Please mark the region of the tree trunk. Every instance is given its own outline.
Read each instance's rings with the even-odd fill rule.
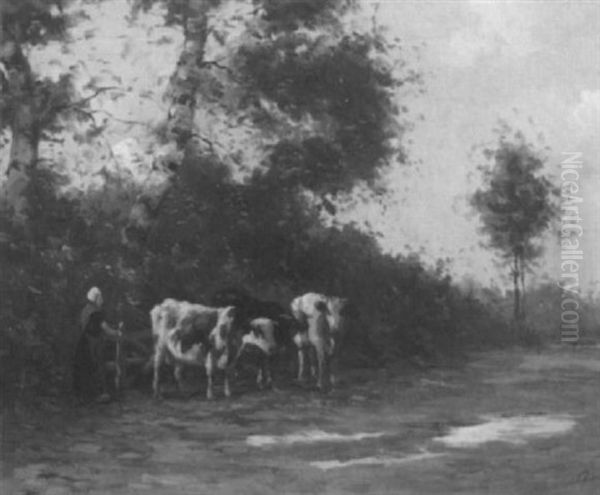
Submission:
[[[28,104],[20,107],[18,114],[11,125],[12,137],[9,166],[6,179],[3,185],[2,198],[4,205],[12,214],[13,221],[19,224],[26,224],[29,217],[29,202],[27,198],[27,192],[31,179],[32,173],[38,160],[38,147],[39,143],[38,134],[35,128],[34,109]]]
[[[202,81],[204,69],[204,54],[206,42],[208,35],[208,0],[187,0],[184,10],[183,28],[184,34],[184,45],[175,69],[171,77],[165,96],[170,103],[167,119],[167,131],[169,138],[175,141],[179,150],[184,151],[194,134],[194,121],[196,106],[196,96]],[[158,207],[154,208],[149,207],[148,198],[139,196],[132,207],[127,225],[122,232],[122,243],[131,247],[139,246],[140,242],[145,243],[149,232],[152,228],[160,211]],[[169,190],[168,185],[155,200],[156,205],[160,205],[162,198]],[[185,158],[185,153],[180,154]]]
[[[13,110],[9,112],[10,118],[8,123],[12,136],[9,167],[0,190],[1,209],[8,210],[14,222],[23,225],[27,223],[29,206],[26,193],[30,182],[32,173],[38,161],[39,132],[35,106],[34,79],[30,66],[19,45],[12,42],[5,42],[0,53],[0,62],[4,65],[6,76],[4,92],[10,99],[10,105]]]
[[[184,45],[175,70],[171,77],[166,96],[170,101],[167,126],[169,135],[176,141],[180,149],[184,149],[193,135],[197,91],[202,80],[204,68],[204,54],[208,31],[207,15],[208,9],[208,0],[187,0],[183,22],[184,38]]]
[[[520,272],[519,269],[519,258],[516,252],[514,253],[513,280],[514,302],[514,312],[513,316],[515,321],[519,321],[521,312],[520,305],[520,300],[519,277]]]
[[[521,290],[520,313],[520,318],[524,320],[526,315],[525,306],[525,264],[524,257],[522,254],[520,257],[520,276]]]

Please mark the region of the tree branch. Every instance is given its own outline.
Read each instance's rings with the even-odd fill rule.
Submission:
[[[72,102],[68,104],[56,105],[50,105],[42,114],[39,120],[42,124],[46,123],[50,115],[54,115],[69,110],[81,111],[80,113],[86,114],[82,107],[84,107],[87,103],[100,94],[108,91],[121,89],[116,86],[108,86],[106,87],[99,87],[90,95],[77,101]],[[92,115],[90,112],[87,112],[88,117]]]
[[[212,141],[207,138],[196,132],[195,132],[190,135],[193,137],[199,138],[202,141],[209,147],[211,153],[216,154],[214,144]]]
[[[214,60],[210,61],[204,61],[202,62],[202,66],[216,67],[230,72],[230,68],[220,63],[220,61]]]
[[[74,106],[73,110],[85,116],[90,120],[92,120],[95,125],[95,120],[94,113],[96,112],[92,111],[84,110],[83,108],[75,107]]]
[[[95,113],[102,113],[106,115],[111,119],[117,122],[120,122],[126,124],[133,125],[137,125],[149,128],[152,128],[152,125],[147,122],[127,119],[117,117],[111,113],[103,109],[95,111]]]
[[[101,87],[96,89],[93,94],[79,100],[68,105],[63,109],[58,109],[58,111],[62,111],[62,110],[74,107],[80,107],[84,105],[100,94],[107,91],[116,90],[121,89],[117,86],[108,86],[106,87]]]

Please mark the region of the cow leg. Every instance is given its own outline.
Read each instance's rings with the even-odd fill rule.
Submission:
[[[304,350],[301,346],[298,349],[298,372],[297,381],[302,381],[305,373],[305,359]]]
[[[267,370],[268,354],[261,352],[260,357],[258,365],[257,385],[260,390],[264,389],[266,384],[267,378]]]
[[[317,388],[322,391],[323,387],[323,378],[325,373],[326,361],[326,353],[323,344],[319,344],[315,346],[317,366]]]
[[[317,378],[318,366],[319,361],[318,360],[318,350],[319,344],[312,342],[310,346],[307,349],[309,363],[310,375],[311,380]]]
[[[328,359],[329,367],[329,378],[331,386],[333,387],[338,383],[337,377],[338,373],[340,350],[341,338],[331,338],[331,346]]]
[[[214,397],[213,388],[213,383],[214,363],[212,358],[212,354],[209,352],[206,358],[205,367],[206,368],[207,382],[206,398],[211,401]]]
[[[163,361],[165,357],[166,348],[162,345],[158,345],[155,347],[154,360],[153,388],[153,397],[156,399],[160,398],[160,385],[159,381],[160,377],[160,369]]]
[[[224,373],[224,394],[227,398],[231,397],[230,379],[229,374],[229,370],[225,368]]]
[[[183,365],[176,363],[174,367],[174,375],[176,382],[177,388],[180,393],[183,392]]]
[[[337,383],[338,358],[337,352],[334,351],[328,358],[329,368],[329,378],[331,387],[334,387]]]
[[[227,398],[231,397],[230,377],[232,372],[232,367],[228,366],[229,360],[229,352],[225,352],[221,356],[217,362],[217,368],[222,369],[224,374],[224,394]]]
[[[256,382],[259,389],[262,389],[263,381],[264,377],[263,376],[263,366],[261,361],[257,374]]]
[[[224,394],[226,398],[231,396],[230,382],[230,378],[231,368],[229,365],[230,361],[229,356],[229,350],[226,350],[215,362],[215,370],[218,369],[223,370],[224,374]]]
[[[274,355],[268,355],[265,360],[264,380],[267,387],[272,387],[272,372]]]
[[[272,356],[265,354],[261,356],[257,378],[257,385],[261,390],[272,385],[271,366],[271,362]]]
[[[329,378],[331,386],[332,387],[336,386],[337,380],[336,375],[337,373],[336,368],[337,370],[337,366],[333,357],[333,355],[330,359],[330,364],[329,369],[330,367],[329,374]]]

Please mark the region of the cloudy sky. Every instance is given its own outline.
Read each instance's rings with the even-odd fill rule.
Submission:
[[[406,244],[425,248],[425,258],[448,257],[453,259],[453,272],[458,275],[470,275],[482,281],[493,279],[502,286],[508,282],[500,278],[490,255],[480,248],[475,219],[467,206],[466,196],[478,186],[477,155],[473,156],[472,146],[493,139],[492,130],[501,118],[536,142],[540,133],[549,148],[548,172],[557,176],[563,152],[576,151],[583,153],[584,167],[580,183],[583,202],[581,215],[584,220],[584,266],[580,274],[589,288],[600,276],[600,2],[534,1],[399,1],[378,2],[377,9],[379,22],[401,37],[408,46],[420,46],[420,58],[414,62],[425,74],[426,94],[410,104],[412,110],[423,115],[412,134],[411,157],[421,161],[416,174],[413,167],[393,173],[390,178],[405,202],[383,216],[374,208],[371,212],[371,223],[383,226],[385,248],[395,250]],[[556,280],[560,277],[559,248],[549,241],[547,255],[536,276]]]
[[[396,202],[384,211],[374,206],[347,213],[346,219],[368,220],[376,230],[383,232],[382,246],[392,252],[422,249],[424,261],[433,262],[438,258],[451,258],[451,272],[458,278],[465,276],[503,287],[508,285],[507,270],[495,266],[493,255],[479,246],[482,239],[477,233],[477,220],[467,203],[467,198],[478,186],[477,159],[472,147],[493,140],[492,131],[500,118],[524,133],[529,139],[550,146],[548,172],[557,176],[563,152],[582,152],[584,165],[580,182],[585,233],[583,238],[585,263],[580,274],[587,289],[600,279],[600,139],[600,1],[405,1],[365,2],[368,12],[375,11],[378,24],[403,40],[404,55],[424,76],[426,94],[405,101],[414,116],[415,128],[410,134],[409,152],[413,165],[393,168],[387,179],[395,193]],[[105,94],[93,100],[100,117],[112,119],[104,142],[113,149],[112,159],[127,167],[149,148],[148,129],[166,116],[167,107],[161,98],[181,47],[181,32],[163,26],[160,11],[141,16],[133,26],[127,23],[128,5],[126,0],[110,0],[86,7],[91,19],[78,23],[72,32],[75,42],[67,48],[55,46],[33,54],[34,66],[41,72],[57,76],[66,69],[76,73],[81,86],[93,78],[97,84],[118,86],[123,90],[117,102]],[[560,272],[558,243],[548,240],[546,257],[532,279],[558,280]],[[72,155],[70,160],[88,171],[99,155],[73,143],[55,152]],[[233,7],[213,22],[228,22],[233,11],[247,2],[232,2]],[[223,139],[225,126],[216,121],[206,127]],[[236,145],[234,138],[223,143],[226,150]],[[250,149],[242,142],[239,149]]]

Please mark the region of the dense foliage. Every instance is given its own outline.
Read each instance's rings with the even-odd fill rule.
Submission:
[[[419,362],[456,354],[469,347],[501,343],[507,335],[505,320],[496,302],[458,288],[447,274],[443,263],[427,269],[416,256],[403,257],[383,254],[373,233],[335,221],[337,202],[360,186],[380,195],[385,168],[406,162],[402,140],[409,123],[405,108],[399,104],[401,88],[419,86],[420,76],[401,64],[401,50],[373,28],[355,32],[343,20],[358,4],[333,0],[289,2],[260,1],[251,18],[240,20],[244,28],[221,51],[223,59],[207,60],[207,46],[225,35],[212,27],[209,12],[217,12],[222,3],[197,0],[140,1],[135,6],[138,15],[158,4],[164,7],[165,23],[183,29],[185,42],[165,95],[170,108],[161,125],[152,130],[157,139],[176,143],[179,153],[167,162],[168,178],[155,190],[139,184],[124,172],[103,171],[103,186],[72,197],[60,196],[59,187],[68,178],[58,174],[60,162],[37,162],[27,170],[29,181],[23,192],[29,203],[25,225],[15,225],[11,209],[3,210],[0,240],[3,291],[0,312],[3,328],[20,342],[23,356],[35,356],[31,349],[38,348],[40,359],[26,366],[40,390],[52,390],[47,384],[68,389],[70,356],[78,335],[77,318],[86,291],[92,284],[102,287],[111,321],[123,320],[129,337],[139,332],[149,338],[148,310],[166,296],[202,302],[218,289],[231,286],[244,287],[257,297],[278,301],[285,305],[302,291],[320,291],[350,298],[358,316],[352,320],[349,345],[345,353],[347,364],[369,365],[393,362],[400,357]],[[206,136],[212,123],[220,121],[233,131],[250,127],[255,134],[256,162],[243,164],[247,173],[240,179],[234,153],[221,152]],[[73,105],[73,93],[52,114]],[[81,139],[97,139],[96,132]]]

